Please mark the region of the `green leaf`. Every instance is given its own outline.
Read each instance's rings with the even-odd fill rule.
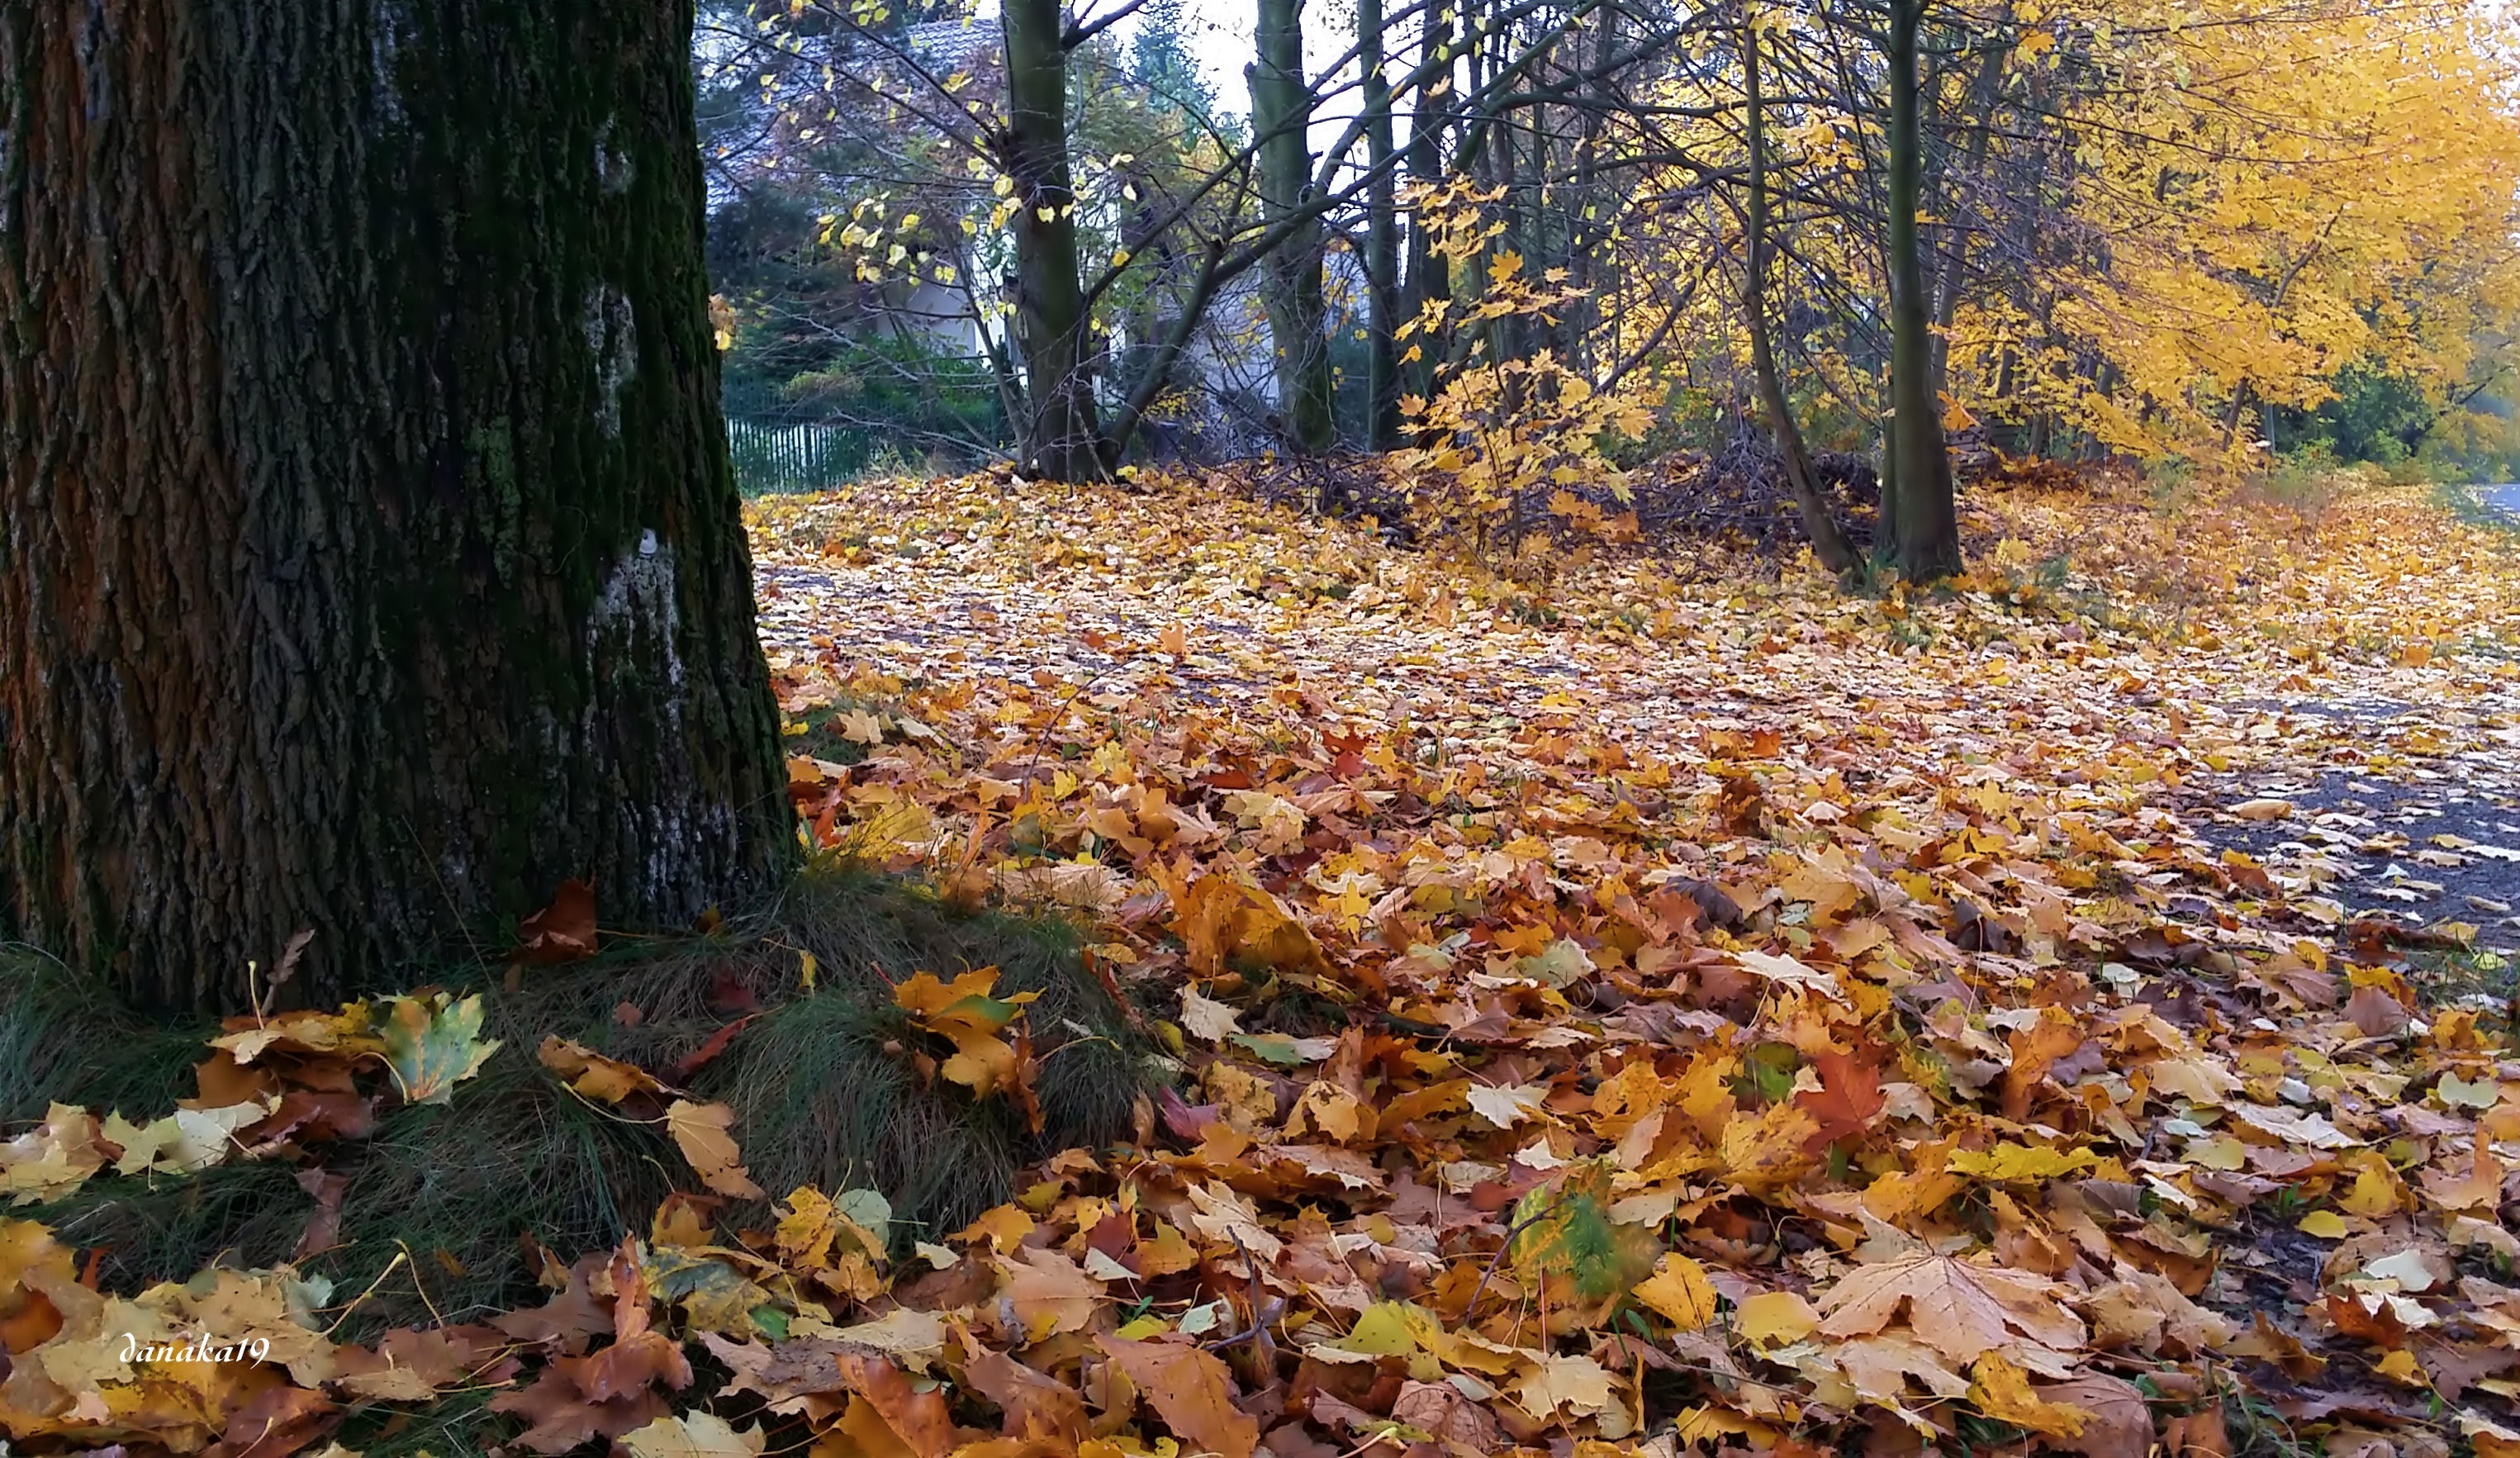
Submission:
[[[436,993],[424,997],[406,995],[392,999],[382,1034],[387,1066],[404,1100],[412,1105],[448,1103],[453,1084],[472,1077],[500,1043],[478,1038],[483,1010],[478,995],[451,1004],[446,994]]]
[[[889,1227],[894,1214],[886,1198],[878,1192],[866,1189],[850,1189],[839,1193],[832,1202],[834,1210],[874,1239],[874,1247],[865,1253],[878,1259],[884,1257],[890,1237]]]
[[[1508,1252],[1517,1272],[1523,1276],[1557,1275],[1566,1278],[1583,1300],[1601,1301],[1627,1293],[1649,1274],[1661,1250],[1650,1226],[1615,1224],[1608,1215],[1611,1161],[1589,1161],[1570,1167],[1555,1187],[1534,1189],[1515,1205],[1512,1221],[1518,1229]]]
[[[1791,1096],[1801,1061],[1799,1053],[1789,1045],[1781,1043],[1764,1043],[1752,1049],[1745,1060],[1745,1072],[1761,1104],[1773,1104]]]
[[[1228,1041],[1271,1063],[1288,1067],[1300,1066],[1306,1061],[1293,1038],[1284,1034],[1268,1033],[1264,1034],[1236,1034]]]
[[[1515,970],[1521,975],[1533,978],[1553,988],[1561,988],[1593,971],[1592,961],[1579,943],[1560,937],[1552,942],[1538,954],[1519,958]]]
[[[749,1279],[726,1258],[684,1248],[658,1248],[648,1251],[641,1264],[652,1293],[666,1303],[680,1308],[693,1328],[747,1337],[755,1330],[770,1331],[759,1315],[764,1308],[775,1308],[777,1297]]]

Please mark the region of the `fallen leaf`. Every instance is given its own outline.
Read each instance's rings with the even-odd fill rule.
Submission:
[[[1717,1297],[1702,1265],[1688,1256],[1667,1253],[1658,1260],[1654,1273],[1632,1290],[1632,1296],[1682,1331],[1693,1331],[1712,1323],[1717,1313]]]
[[[678,1148],[708,1189],[738,1199],[761,1199],[764,1192],[753,1183],[744,1167],[741,1152],[729,1131],[735,1115],[729,1106],[720,1103],[698,1104],[677,1099],[665,1110],[665,1123]]]
[[[1988,1418],[2019,1427],[2051,1439],[2072,1439],[2080,1436],[2094,1419],[2092,1410],[2070,1403],[2050,1400],[2033,1392],[2026,1374],[1996,1351],[1988,1350],[1974,1360],[1968,1401]],[[2152,1433],[2147,1419],[2142,1430],[2147,1443]],[[2140,1445],[2127,1458],[2141,1458],[2144,1449]]]
[[[442,992],[425,997],[407,996],[391,999],[382,1033],[384,1059],[404,1101],[416,1105],[447,1103],[455,1084],[473,1076],[500,1042],[478,1038],[483,1010],[478,994],[454,1003]]]
[[[766,1437],[756,1426],[739,1431],[703,1408],[681,1415],[663,1417],[618,1437],[618,1444],[634,1458],[760,1458],[766,1447]]]
[[[1251,1458],[1258,1440],[1258,1422],[1235,1406],[1237,1389],[1230,1372],[1219,1358],[1192,1345],[1171,1343],[1124,1341],[1108,1335],[1097,1338],[1097,1345],[1116,1363],[1189,1450],[1231,1458]]]
[[[2081,1322],[2049,1296],[2049,1283],[2035,1276],[1935,1254],[1922,1254],[1856,1268],[1838,1281],[1821,1299],[1821,1334],[1843,1338],[1880,1332],[1904,1310],[1916,1336],[1953,1361],[1967,1363],[1992,1350],[2016,1344],[2008,1328],[2061,1350],[2079,1345],[2087,1333]]]
[[[664,1093],[670,1091],[654,1077],[634,1065],[611,1059],[556,1035],[547,1035],[537,1052],[538,1061],[577,1092],[604,1104],[617,1104],[634,1093]]]
[[[591,957],[597,950],[598,934],[594,889],[588,882],[572,878],[562,881],[548,906],[523,918],[519,925],[519,944],[511,959],[537,966],[558,966]]]
[[[1463,1096],[1473,1111],[1495,1127],[1504,1129],[1529,1118],[1546,1118],[1545,1104],[1550,1089],[1545,1085],[1493,1086],[1472,1084],[1464,1089]]]

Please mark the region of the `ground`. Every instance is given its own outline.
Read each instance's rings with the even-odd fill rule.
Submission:
[[[1975,777],[1989,764],[2046,787],[2136,787],[2130,803],[2171,812],[2207,843],[2259,855],[2287,889],[2358,913],[2478,923],[2482,945],[2520,944],[2520,693],[2516,544],[2488,520],[2453,521],[2429,492],[2398,491],[2318,514],[2021,493],[1979,501],[1976,527],[1997,544],[1977,589],[1949,605],[1844,596],[1809,575],[1742,581],[1740,562],[1541,561],[1528,578],[1458,575],[1458,562],[1386,547],[1375,532],[1169,494],[1084,493],[977,479],[949,496],[875,483],[834,497],[774,499],[757,511],[765,643],[808,702],[833,678],[862,686],[970,729],[956,744],[1019,743],[1060,695],[1076,701],[1040,747],[1065,761],[1099,751],[1105,732],[1188,713],[1244,725],[1349,725],[1415,738],[1434,754],[1503,769],[1533,741],[1599,741],[1651,759],[1699,760],[1708,734],[1776,732],[1782,761],[1853,755],[1851,788]],[[2231,815],[2228,804],[2273,797],[2291,804],[2273,819]]]
[[[1424,1188],[1494,1201],[1569,1183],[1562,1162],[1610,1155],[1612,1196],[1718,1218],[1695,1252],[1765,1255],[1769,1276],[1716,1268],[1718,1292],[1748,1300],[1776,1270],[1842,1270],[1802,1244],[1853,1245],[1860,1269],[1970,1241],[1967,1226],[1876,1193],[1936,1169],[1952,1137],[2030,1174],[1969,1195],[2001,1253],[2020,1220],[2057,1243],[2041,1274],[2197,1316],[2213,1342],[2119,1332],[2088,1305],[2100,1369],[2135,1376],[2176,1354],[2299,1352],[2290,1334],[2348,1346],[2308,1394],[2261,1364],[2272,1417],[2406,1423],[2427,1379],[2442,1401],[2506,1400],[2515,1351],[2461,1344],[2503,1319],[2357,1348],[2328,1303],[2380,1300],[2364,1260],[2422,1251],[2448,1292],[2454,1269],[2507,1275],[2511,1247],[2487,1197],[2431,1210],[2419,1182],[2500,1178],[2460,1077],[2511,1077],[2474,1015],[2500,1011],[2520,888],[2520,570],[2506,529],[2427,491],[2368,492],[2308,512],[2244,497],[2172,498],[2135,488],[1984,494],[1969,505],[1982,567],[1954,593],[1848,595],[1802,566],[1532,549],[1497,564],[1387,547],[1386,531],[1255,511],[1183,480],[1078,493],[997,480],[763,502],[764,632],[794,707],[851,703],[878,753],[829,782],[827,835],[1104,913],[1110,963],[1152,984],[1209,973],[1229,1002],[1283,1007],[1290,958],[1234,970],[1238,935],[1216,929],[1198,876],[1252,882],[1324,951],[1328,1001],[1395,1011],[1462,1060],[1433,1072],[1355,1072],[1372,1048],[1270,1050],[1195,1000],[1184,1005],[1198,1087],[1251,1138],[1293,1141],[1309,1091],[1335,1076],[1367,1108],[1462,1075],[1528,1099],[1398,1138]],[[1665,1100],[1713,1072],[1753,1082],[1765,1056],[1779,1085],[1642,1144],[1634,1106],[1601,1103],[1628,1076]],[[1942,1388],[1825,1352],[1793,1355],[1821,1405]],[[2071,1215],[2077,1169],[2150,1218],[2106,1237]],[[1916,1100],[1897,1156],[1832,1141],[1842,1117],[1880,1133],[1882,1101]],[[1743,1173],[1781,1144],[1785,1165],[1853,1159],[1849,1193],[1812,1197],[1808,1168]],[[1881,1002],[1809,980],[1868,976],[1904,1019],[1848,1032]],[[1713,946],[1767,946],[1793,961],[1709,975]],[[1732,1412],[1780,1417],[1728,1358]],[[2148,1071],[2194,1059],[2220,1069],[2209,1087]],[[1280,1061],[1261,1096],[1238,1069]],[[1817,1133],[1778,1112],[1810,1104]]]
[[[540,1047],[490,986],[492,1051],[445,1000],[388,1004],[400,1044],[356,1014],[235,1025],[201,1077],[204,1099],[277,1054],[289,1080],[379,1087],[387,1128],[425,1072],[451,1119],[515,1117],[482,1089],[530,1087],[633,1141],[678,1194],[615,1251],[527,1253],[549,1303],[365,1346],[309,1341],[287,1266],[97,1300],[76,1291],[77,1223],[0,1225],[1,1428],[51,1446],[274,1432],[262,1458],[335,1433],[373,1453],[623,1440],[634,1458],[812,1447],[822,1458],[1324,1458],[1728,1445],[1809,1458],[1828,1449],[2440,1458],[2520,1456],[2519,1071],[2510,1025],[2520,834],[2520,555],[2480,511],[2413,489],[2357,492],[2317,509],[2107,482],[1971,493],[1972,575],[1945,589],[1850,592],[1796,562],[1549,541],[1487,557],[1251,504],[1218,482],[1159,478],[1075,490],[985,477],[764,500],[751,509],[766,641],[789,722],[790,788],[826,859],[908,875],[926,961],[844,969],[840,946],[765,924],[704,997],[696,971],[648,975],[636,1006],[586,982],[572,1042]],[[1009,1132],[1094,1084],[1135,1111],[1041,1161],[968,1224],[827,1184],[794,1188],[754,1083],[848,1104],[809,1029],[835,1009],[897,1096],[979,1103]],[[222,1418],[112,1374],[112,1322],[197,1313],[212,1302],[307,1351],[286,1382],[221,1390]],[[0,1156],[0,1187],[58,1193],[160,1136],[62,1109]],[[1083,957],[983,966],[982,908],[1066,920]],[[632,1029],[676,997],[683,1041],[645,1052]],[[107,1375],[111,1423],[78,1406],[59,1374]]]

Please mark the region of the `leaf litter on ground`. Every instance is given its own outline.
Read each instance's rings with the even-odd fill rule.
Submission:
[[[2477,952],[2479,927],[2349,911],[2332,875],[2210,841],[2212,824],[2282,825],[2294,810],[2250,787],[2312,767],[2409,783],[2520,738],[2520,579],[2503,539],[2400,493],[2310,518],[2214,500],[2170,513],[2100,489],[2022,488],[1970,503],[1982,567],[1948,592],[1849,596],[1801,570],[1556,549],[1485,565],[1397,551],[1367,528],[1259,509],[1188,479],[1148,475],[1124,489],[879,482],[753,508],[766,639],[791,728],[790,789],[819,843],[931,877],[951,902],[1053,906],[1092,925],[1091,965],[1159,1023],[1179,1076],[1124,1146],[1061,1153],[968,1229],[895,1233],[879,1195],[796,1189],[746,1229],[744,1165],[720,1109],[680,1101],[657,1075],[562,1042],[539,1050],[555,1080],[665,1125],[698,1185],[612,1251],[545,1259],[547,1306],[338,1348],[292,1271],[215,1272],[124,1300],[82,1288],[69,1251],[31,1221],[0,1227],[0,1429],[47,1449],[118,1443],[278,1453],[323,1441],[345,1407],[492,1385],[535,1452],[607,1439],[634,1454],[784,1450],[975,1458],[1305,1458],[1726,1446],[1810,1456],[1834,1446],[2223,1454],[2266,1422],[2337,1454],[2520,1454],[2519,1073],[2505,1002],[2418,998],[2408,953]],[[979,1097],[1029,1103],[1036,1031],[984,969],[938,968],[896,988],[906,1058]],[[221,1039],[241,1074],[267,1046],[297,1059],[381,1056],[407,1099],[479,1067],[451,1009],[435,1004]],[[0,1151],[0,1187],[38,1199],[117,1160],[188,1164],[207,1135],[111,1136],[88,1111],[64,1109]],[[170,1331],[211,1299],[236,1331],[283,1336],[296,1360],[215,1375],[102,1362],[107,1316]],[[2409,706],[2383,736],[2286,706],[2351,694]],[[688,1344],[736,1376],[695,1399]],[[288,1092],[220,1071],[227,1108]]]

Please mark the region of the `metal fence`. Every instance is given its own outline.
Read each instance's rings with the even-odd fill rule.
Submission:
[[[738,485],[746,494],[826,489],[866,467],[875,446],[869,432],[856,428],[819,423],[788,423],[728,417],[725,425]]]

